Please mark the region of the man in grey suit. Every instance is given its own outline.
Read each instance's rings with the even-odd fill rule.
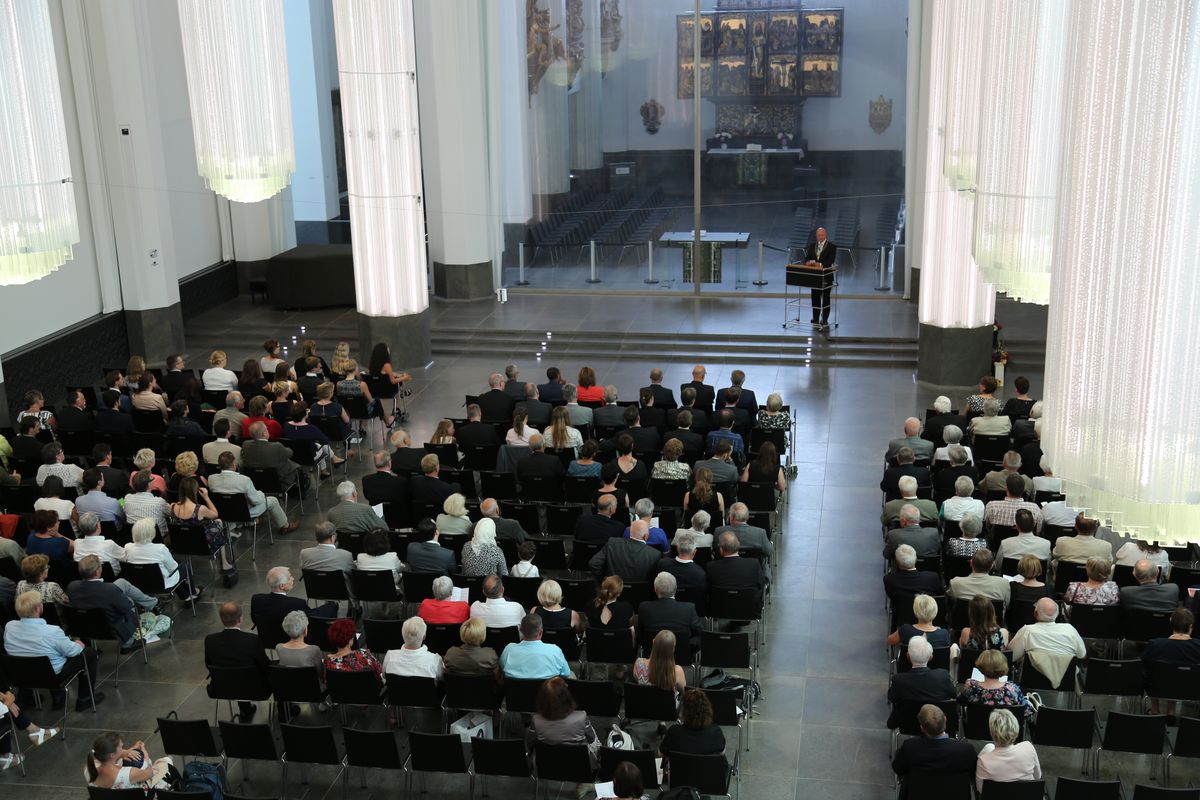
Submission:
[[[607,541],[604,548],[594,555],[589,562],[589,567],[597,582],[610,575],[616,575],[626,583],[650,581],[656,571],[661,552],[647,544],[649,533],[649,524],[644,520],[636,520],[631,524],[629,538],[612,538]]]
[[[974,553],[971,559],[971,567],[972,571],[970,575],[953,578],[946,593],[952,600],[969,600],[978,594],[992,600],[1002,600],[1007,606],[1011,597],[1011,583],[1004,577],[990,574],[994,561],[994,554],[988,548],[981,548]]]
[[[891,440],[885,453],[885,461],[893,465],[901,447],[911,447],[917,460],[931,460],[934,452],[934,443],[930,441],[920,438],[921,428],[921,421],[913,416],[904,421],[904,437]]]
[[[527,413],[527,422],[539,429],[543,429],[549,424],[552,407],[550,403],[540,400],[538,390],[535,384],[527,382],[524,386],[524,399],[517,403],[517,407],[523,407]]]
[[[1132,571],[1137,585],[1123,587],[1120,591],[1120,603],[1123,609],[1128,610],[1158,612],[1172,612],[1179,604],[1179,586],[1173,583],[1158,584],[1158,567],[1148,560],[1143,559],[1136,562]]]
[[[763,528],[747,524],[750,517],[750,512],[746,504],[739,502],[732,504],[728,512],[728,524],[718,528],[713,532],[714,538],[725,532],[733,532],[737,537],[741,548],[757,549],[764,554],[763,564],[764,568],[764,574],[769,582],[771,575],[771,563],[773,559],[774,547],[766,532]]]
[[[285,512],[275,496],[267,496],[255,487],[250,478],[239,473],[237,459],[232,451],[225,451],[217,458],[221,473],[208,476],[209,490],[214,494],[244,494],[248,501],[251,515],[256,518],[264,513],[268,516],[269,523],[277,534],[285,534],[296,530],[300,526],[299,520],[289,523]]]
[[[354,561],[352,554],[347,550],[337,547],[337,528],[333,523],[326,521],[317,524],[315,531],[316,545],[300,550],[300,566],[302,570],[327,571],[341,571],[347,575],[352,571]]]
[[[617,405],[618,391],[616,387],[610,384],[604,388],[604,406],[593,411],[595,426],[616,427],[624,425],[624,407]]]
[[[513,398],[514,400],[519,401],[525,397],[525,383],[519,380],[519,369],[515,364],[510,364],[505,367],[505,382],[503,388],[504,393]]]
[[[415,537],[408,547],[404,558],[410,572],[419,573],[448,575],[456,570],[456,563],[454,551],[441,546],[439,542],[440,534],[433,521],[427,518],[420,521],[415,527]]]
[[[378,516],[370,506],[358,502],[357,490],[353,481],[346,480],[338,484],[336,492],[340,502],[326,513],[326,519],[339,530],[350,532],[369,532],[374,530],[387,528],[386,522]]]
[[[939,555],[941,548],[941,535],[936,527],[922,527],[920,510],[915,506],[908,503],[900,509],[899,518],[901,527],[890,530],[885,534],[885,547],[883,551],[884,558],[888,560],[893,558],[896,550],[900,545],[907,544],[913,547],[920,559]]]
[[[577,385],[569,383],[563,386],[562,393],[570,419],[570,424],[575,427],[583,425],[591,425],[593,421],[593,411],[590,407],[582,406],[578,403]]]
[[[286,487],[299,482],[301,492],[307,492],[307,477],[297,464],[291,461],[292,451],[282,443],[269,441],[267,427],[262,421],[251,424],[249,431],[251,438],[242,445],[241,468],[271,469],[276,472],[282,485]]]
[[[696,471],[702,468],[708,469],[712,474],[714,483],[732,483],[738,481],[738,470],[732,459],[732,446],[729,440],[721,440],[716,443],[713,458],[696,462],[693,471],[693,477]]]
[[[497,542],[504,540],[511,540],[520,543],[525,541],[527,535],[518,521],[501,518],[501,510],[497,501],[493,498],[487,498],[480,504],[480,511],[484,517],[492,519],[495,525],[495,533]]]
[[[78,569],[81,579],[70,583],[66,592],[73,608],[103,610],[112,632],[121,642],[120,649],[122,654],[132,652],[136,647],[135,635],[138,628],[138,616],[133,603],[118,586],[102,581],[102,563],[98,556],[88,555],[79,562]],[[151,604],[145,610],[151,610],[155,601],[149,597],[145,598]]]

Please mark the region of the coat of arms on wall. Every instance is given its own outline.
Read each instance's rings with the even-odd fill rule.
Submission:
[[[553,33],[561,26],[550,26],[550,10],[538,8],[538,0],[526,0],[527,52],[527,69],[528,91],[530,98],[537,93],[540,82],[553,62],[566,58],[562,39]]]
[[[584,32],[585,24],[583,10],[583,0],[567,0],[566,4],[567,24],[567,42],[566,47],[568,63],[568,84],[573,85],[576,76],[582,67],[584,59]]]
[[[662,118],[665,111],[664,106],[655,99],[651,98],[644,103],[640,109],[643,124],[647,132],[652,135],[657,133],[661,125]]]
[[[875,100],[869,101],[869,125],[876,134],[882,134],[889,128],[892,121],[893,107],[893,100],[886,99],[881,95]]]

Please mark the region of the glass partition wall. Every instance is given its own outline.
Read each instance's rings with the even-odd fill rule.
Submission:
[[[489,108],[480,114],[488,130],[492,174],[480,177],[480,192],[498,181],[491,224],[503,230],[496,285],[515,290],[783,293],[786,263],[802,259],[819,226],[838,247],[839,295],[903,291],[902,233],[904,169],[907,0],[836,0],[812,5],[782,0],[493,0],[480,48],[487,50],[485,82]],[[297,113],[297,176],[295,206],[299,241],[349,242],[335,69],[328,69],[334,46],[317,11],[302,24],[289,17],[289,54],[299,38],[310,58],[290,57],[294,96],[310,97],[312,107]],[[697,217],[703,241],[692,259]],[[418,40],[418,49],[446,44]]]

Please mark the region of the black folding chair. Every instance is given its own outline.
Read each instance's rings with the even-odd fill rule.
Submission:
[[[602,783],[612,781],[615,768],[622,762],[629,762],[638,768],[642,776],[643,786],[646,790],[654,790],[659,788],[658,772],[656,762],[656,752],[652,749],[636,749],[628,750],[611,748],[606,746],[601,746],[599,753],[599,767],[596,780]]]
[[[255,667],[219,667],[213,666],[208,668],[209,680],[206,689],[208,697],[214,700],[214,721],[221,725],[217,717],[220,701],[229,703],[231,718],[233,715],[233,702],[248,702],[265,701],[271,697],[271,688],[266,679]],[[223,733],[223,741],[228,742]]]
[[[1086,773],[1089,758],[1093,745],[1096,728],[1096,708],[1073,710],[1043,705],[1039,710],[1035,721],[1030,726],[1032,742],[1039,747],[1051,746],[1075,749],[1083,752],[1081,774]]]
[[[75,606],[63,605],[56,608],[62,626],[71,637],[89,641],[99,641],[108,640],[116,642],[118,648],[124,644],[113,631],[104,609],[96,608],[86,609]],[[118,655],[115,661],[113,686],[119,686],[119,670],[121,659]],[[146,649],[139,638],[139,649],[142,654],[144,663],[149,664]],[[141,628],[139,619],[138,630]]]
[[[1120,752],[1147,755],[1161,758],[1164,782],[1167,776],[1167,756],[1170,752],[1170,745],[1167,739],[1167,718],[1165,714],[1141,715],[1111,711],[1107,717],[1100,745],[1094,752],[1094,775],[1100,776],[1100,753],[1105,752]]]
[[[283,722],[280,727],[284,748],[280,758],[283,767],[281,794],[286,793],[288,764],[300,764],[303,773],[303,768],[308,765],[338,766],[338,773],[334,779],[335,783],[346,766],[346,760],[339,752],[333,728],[329,726],[302,726]]]
[[[327,699],[327,692],[321,681],[320,670],[316,667],[286,667],[273,664],[267,667],[267,676],[274,698],[280,705],[282,715],[286,721],[291,721],[291,705],[301,703],[313,705],[324,703]]]
[[[483,794],[487,797],[487,777],[507,777],[532,779],[529,757],[523,739],[490,739],[476,736],[471,743],[473,773],[481,778],[483,785]],[[536,782],[533,787],[536,794]]]
[[[474,775],[469,768],[470,763],[458,734],[433,734],[410,731],[409,736],[409,756],[405,765],[406,777],[406,792],[411,796],[411,783],[412,775],[417,772],[424,773],[464,774],[469,776],[469,788],[468,797],[473,796]]]
[[[538,783],[543,780],[576,783],[593,783],[597,771],[592,766],[588,748],[586,744],[552,745],[539,741],[534,743],[534,760],[535,776]]]
[[[179,720],[176,712],[172,711],[165,717],[157,718],[157,732],[161,735],[164,753],[183,757],[204,758],[213,758],[222,757],[223,749],[216,728],[210,725],[207,719],[199,719]]]
[[[247,525],[252,527],[251,547],[252,551],[252,561],[256,560],[257,533],[259,520],[263,520],[266,524],[269,542],[273,544],[273,534],[270,521],[266,516],[266,510],[256,516],[251,514],[249,501],[246,495],[242,493],[225,493],[211,492],[209,496],[217,510],[221,520],[228,526],[241,525]]]
[[[402,770],[404,765],[395,733],[391,730],[377,731],[362,730],[354,727],[344,727],[343,732],[346,769],[343,780],[343,795],[348,784],[352,767],[362,768],[361,787],[366,789],[366,769]]]
[[[440,717],[439,732],[445,728],[445,712],[443,708],[443,701],[445,694],[443,687],[433,678],[385,674],[387,702],[389,706],[404,709],[417,708],[438,710]]]
[[[735,793],[740,799],[740,778],[736,754],[734,764],[731,765],[724,754],[706,755],[695,755],[676,752],[664,753],[670,764],[670,787],[689,786],[694,788],[703,796],[717,796],[732,797]],[[730,791],[731,778],[735,785],[734,793]]]

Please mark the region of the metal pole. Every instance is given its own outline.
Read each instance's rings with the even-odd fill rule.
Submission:
[[[754,285],[759,286],[767,285],[768,281],[764,280],[764,243],[760,240],[758,243],[758,279],[753,282]]]
[[[587,283],[593,284],[601,282],[596,276],[596,243],[594,239],[589,241],[590,261],[590,277],[587,281]]]
[[[894,285],[895,279],[895,246],[894,244],[888,247],[888,257],[887,261],[888,273],[892,276],[892,282]]]
[[[643,282],[647,284],[658,284],[659,280],[655,279],[653,275],[653,266],[654,252],[653,241],[651,240],[647,242],[648,252],[648,276]]]
[[[877,287],[875,287],[875,291],[887,291],[886,280],[886,268],[887,260],[886,247],[880,246],[878,254],[878,264],[879,278]]]
[[[694,294],[699,296],[701,288],[700,264],[701,226],[701,161],[700,157],[701,135],[701,103],[702,95],[699,69],[701,45],[701,0],[695,0],[693,18],[693,62],[697,68],[694,81],[693,102],[693,200],[694,209],[692,261],[694,288]]]
[[[525,278],[525,242],[518,242],[519,278],[515,285],[522,286],[529,285],[529,282]]]

